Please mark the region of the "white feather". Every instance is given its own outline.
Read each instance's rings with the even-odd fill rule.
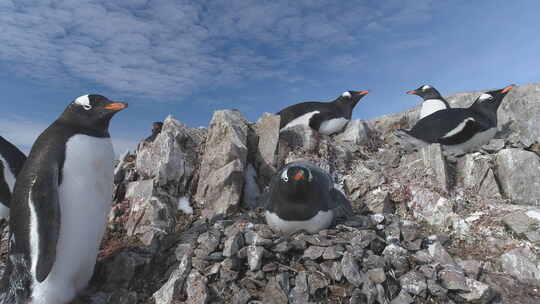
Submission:
[[[289,221],[281,219],[278,215],[269,211],[265,212],[266,223],[274,229],[280,231],[284,233],[292,233],[300,230],[304,230],[310,233],[316,233],[321,230],[328,228],[331,224],[334,218],[334,214],[332,210],[326,211],[319,211],[315,216],[308,220],[304,221]]]
[[[442,100],[438,99],[428,99],[423,102],[421,108],[420,119],[421,119],[434,113],[440,110],[447,109],[446,105]]]
[[[342,131],[343,129],[349,121],[348,119],[344,118],[335,118],[323,122],[320,126],[318,131],[322,134],[329,135]]]
[[[432,87],[428,85],[424,85],[422,88],[422,90],[426,90],[431,88]]]
[[[110,138],[99,138],[82,135],[75,135],[69,139],[66,145],[66,153],[63,171],[63,180],[59,188],[59,194],[61,217],[61,223],[55,262],[47,278],[41,284],[35,281],[32,296],[34,300],[31,304],[64,303],[71,301],[76,294],[85,288],[93,273],[100,242],[105,230],[107,218],[111,205],[113,178],[113,163],[114,153]]]
[[[346,91],[342,93],[342,97],[346,97],[351,98],[352,96],[350,92],[348,91]]]
[[[312,116],[316,114],[320,113],[320,111],[314,111],[307,113],[300,116],[296,118],[291,121],[279,131],[282,131],[297,125],[302,125],[309,126],[309,122]]]
[[[10,167],[7,161],[0,155],[0,162],[2,162],[3,166],[3,172],[5,181],[7,184],[10,192],[12,193],[16,179],[14,175],[11,171]],[[9,208],[6,207],[2,204],[0,204],[0,219],[5,218],[6,220],[9,216]]]
[[[447,138],[455,135],[461,132],[465,127],[468,121],[475,121],[475,119],[471,117],[468,118],[467,118],[457,126],[444,135],[442,138]]]
[[[83,106],[87,106],[85,107],[91,106],[90,103],[90,101],[88,95],[83,95],[75,99],[74,103]]]
[[[31,273],[35,274],[36,270],[37,262],[39,254],[39,245],[38,228],[37,223],[38,221],[34,205],[31,199],[32,197],[32,191],[30,188],[28,195],[28,202],[30,213],[29,241],[30,245],[31,265]]]
[[[483,94],[479,97],[480,102],[481,101],[488,100],[488,99],[492,99],[493,97],[492,95],[485,93]]]

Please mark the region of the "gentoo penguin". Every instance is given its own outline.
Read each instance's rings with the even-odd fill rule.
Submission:
[[[14,145],[1,136],[0,137],[0,219],[7,219],[9,216],[9,209],[11,197],[16,178],[22,168],[26,158],[25,154],[22,152]]]
[[[11,233],[10,240],[10,262],[15,265],[8,266],[10,271],[10,296],[20,303],[43,304],[64,304],[69,302],[86,286],[92,275],[99,247],[106,225],[107,216],[110,210],[113,184],[113,149],[108,129],[111,118],[119,111],[127,107],[127,103],[111,101],[102,95],[85,95],[79,97],[69,104],[59,118],[54,122],[38,137],[16,181],[12,200],[10,218]]]
[[[329,135],[342,131],[351,118],[353,109],[361,98],[368,94],[368,91],[346,91],[333,101],[329,102],[303,102],[288,107],[276,113],[281,116],[280,129],[284,130],[296,125],[307,125],[322,134]]]
[[[312,163],[299,161],[286,164],[271,180],[269,192],[265,203],[266,207],[265,216],[267,224],[275,230],[288,234],[301,230],[311,233],[315,233],[330,226],[339,215],[352,215],[352,209],[351,204],[341,191],[334,187],[333,181],[329,174]]]
[[[497,111],[505,95],[514,88],[514,85],[510,85],[502,89],[490,91],[480,95],[470,107],[466,108],[455,108],[438,111],[422,119],[410,130],[398,130],[397,136],[417,146],[426,145],[432,143],[438,143],[442,144],[444,150],[452,154],[459,154],[468,152],[488,142],[493,138],[497,130]]]
[[[420,118],[421,119],[435,112],[440,110],[449,109],[450,107],[448,103],[434,87],[429,85],[424,85],[414,90],[408,91],[407,94],[412,95],[417,95],[423,98],[423,101],[421,109]]]

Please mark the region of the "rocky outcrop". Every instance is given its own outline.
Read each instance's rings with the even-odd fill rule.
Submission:
[[[506,149],[499,152],[496,157],[497,167],[497,173],[503,191],[506,196],[514,202],[520,204],[540,206],[540,157],[535,153],[513,148],[515,149]]]

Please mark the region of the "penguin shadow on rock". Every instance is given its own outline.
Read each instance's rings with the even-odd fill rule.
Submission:
[[[263,204],[265,211],[265,219],[268,225],[274,230],[288,236],[296,232],[303,231],[314,234],[335,224],[339,218],[347,218],[353,214],[351,202],[346,197],[343,192],[336,188],[330,174],[314,164],[306,161],[295,161],[287,164],[280,169],[271,180],[268,192],[264,194]]]
[[[3,232],[4,225],[6,224],[9,217],[9,211],[12,194],[16,179],[26,160],[26,155],[22,152],[13,144],[0,135],[0,223]]]
[[[478,149],[483,145],[488,143],[494,137],[497,132],[497,111],[504,98],[516,85],[509,85],[502,89],[489,91],[480,95],[469,108],[454,108],[439,110],[419,120],[411,130],[399,129],[394,133],[397,138],[400,145],[406,150],[416,150],[433,143],[440,143],[447,156],[459,156]]]
[[[291,128],[298,125],[308,126],[319,133],[326,135],[330,135],[341,132],[351,119],[352,113],[355,107],[360,100],[369,93],[366,89],[363,91],[347,91],[343,93],[334,100],[329,102],[319,102],[313,101],[297,103],[281,110],[275,114],[281,116],[280,127],[280,132]]]
[[[127,107],[127,103],[111,101],[102,95],[82,95],[69,104],[59,118],[55,121],[37,138],[25,163],[16,181],[11,202],[10,219],[10,243],[8,264],[0,283],[0,303],[62,304],[70,302],[85,289],[93,273],[99,246],[105,231],[107,218],[111,207],[114,153],[109,133],[109,122],[115,114]]]

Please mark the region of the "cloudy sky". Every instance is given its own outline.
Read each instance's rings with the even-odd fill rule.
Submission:
[[[539,1],[467,1],[393,0],[339,1],[307,0],[283,1],[213,0],[209,1],[119,0],[115,1],[95,0],[0,0],[0,134],[28,151],[35,137],[61,113],[66,105],[78,96],[90,93],[99,93],[115,100],[129,101],[130,107],[113,119],[111,131],[117,150],[123,150],[148,135],[151,121],[161,120],[169,113],[190,126],[207,126],[214,109],[238,108],[251,120],[255,120],[264,112],[275,112],[292,103],[310,100],[331,100],[345,90],[372,90],[355,109],[354,117],[367,119],[406,109],[420,102],[419,97],[404,95],[406,91],[427,83],[433,85],[446,95],[462,91],[502,87],[510,83],[520,84],[540,81]]]

